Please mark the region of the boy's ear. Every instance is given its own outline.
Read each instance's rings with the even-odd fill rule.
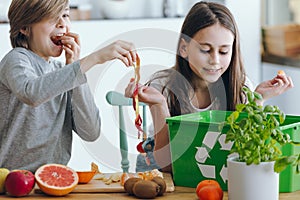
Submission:
[[[188,52],[187,47],[188,43],[182,38],[181,38],[179,46],[179,52],[181,57],[186,58],[188,57]]]
[[[20,31],[23,35],[28,36],[29,36],[29,29],[26,27],[22,27],[24,28],[20,29]]]

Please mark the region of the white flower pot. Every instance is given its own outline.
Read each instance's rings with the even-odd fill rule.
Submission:
[[[229,200],[278,200],[279,196],[279,174],[274,171],[274,162],[263,162],[258,165],[246,165],[246,163],[236,161],[236,157],[231,157],[227,159],[228,175],[228,194]]]

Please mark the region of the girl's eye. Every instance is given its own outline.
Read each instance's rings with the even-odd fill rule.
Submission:
[[[220,54],[225,55],[229,52],[227,51],[220,51]]]
[[[208,53],[212,50],[208,49],[200,49],[200,52],[204,53]]]

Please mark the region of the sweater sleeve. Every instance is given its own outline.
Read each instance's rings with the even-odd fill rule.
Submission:
[[[71,100],[73,120],[73,128],[78,135],[84,140],[89,141],[93,141],[97,139],[99,137],[101,128],[101,121],[99,111],[94,101],[94,98],[87,83],[85,83],[77,87],[72,90],[72,96]]]
[[[63,67],[59,66],[58,62],[51,65],[41,58],[31,54],[23,50],[18,50],[18,49],[11,52],[3,61],[6,67],[1,70],[2,77],[6,77],[2,81],[17,97],[22,102],[31,106],[37,106],[60,94],[72,89],[82,84],[87,82],[85,75],[81,73],[79,61],[70,64]]]

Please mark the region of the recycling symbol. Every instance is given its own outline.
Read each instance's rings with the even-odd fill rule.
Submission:
[[[226,135],[219,132],[216,132],[208,131],[204,137],[201,147],[195,147],[197,150],[195,156],[196,161],[199,169],[203,177],[209,178],[212,179],[217,179],[217,175],[218,177],[219,175],[225,184],[227,180],[227,168],[225,165],[227,157],[228,156],[220,156],[221,151],[222,153],[228,154],[233,144],[233,142],[231,142],[225,143]],[[220,169],[216,168],[218,164],[223,166],[219,167]],[[214,152],[213,156],[210,155],[211,152]],[[210,162],[207,161],[210,160]],[[219,157],[224,157],[222,158]]]

